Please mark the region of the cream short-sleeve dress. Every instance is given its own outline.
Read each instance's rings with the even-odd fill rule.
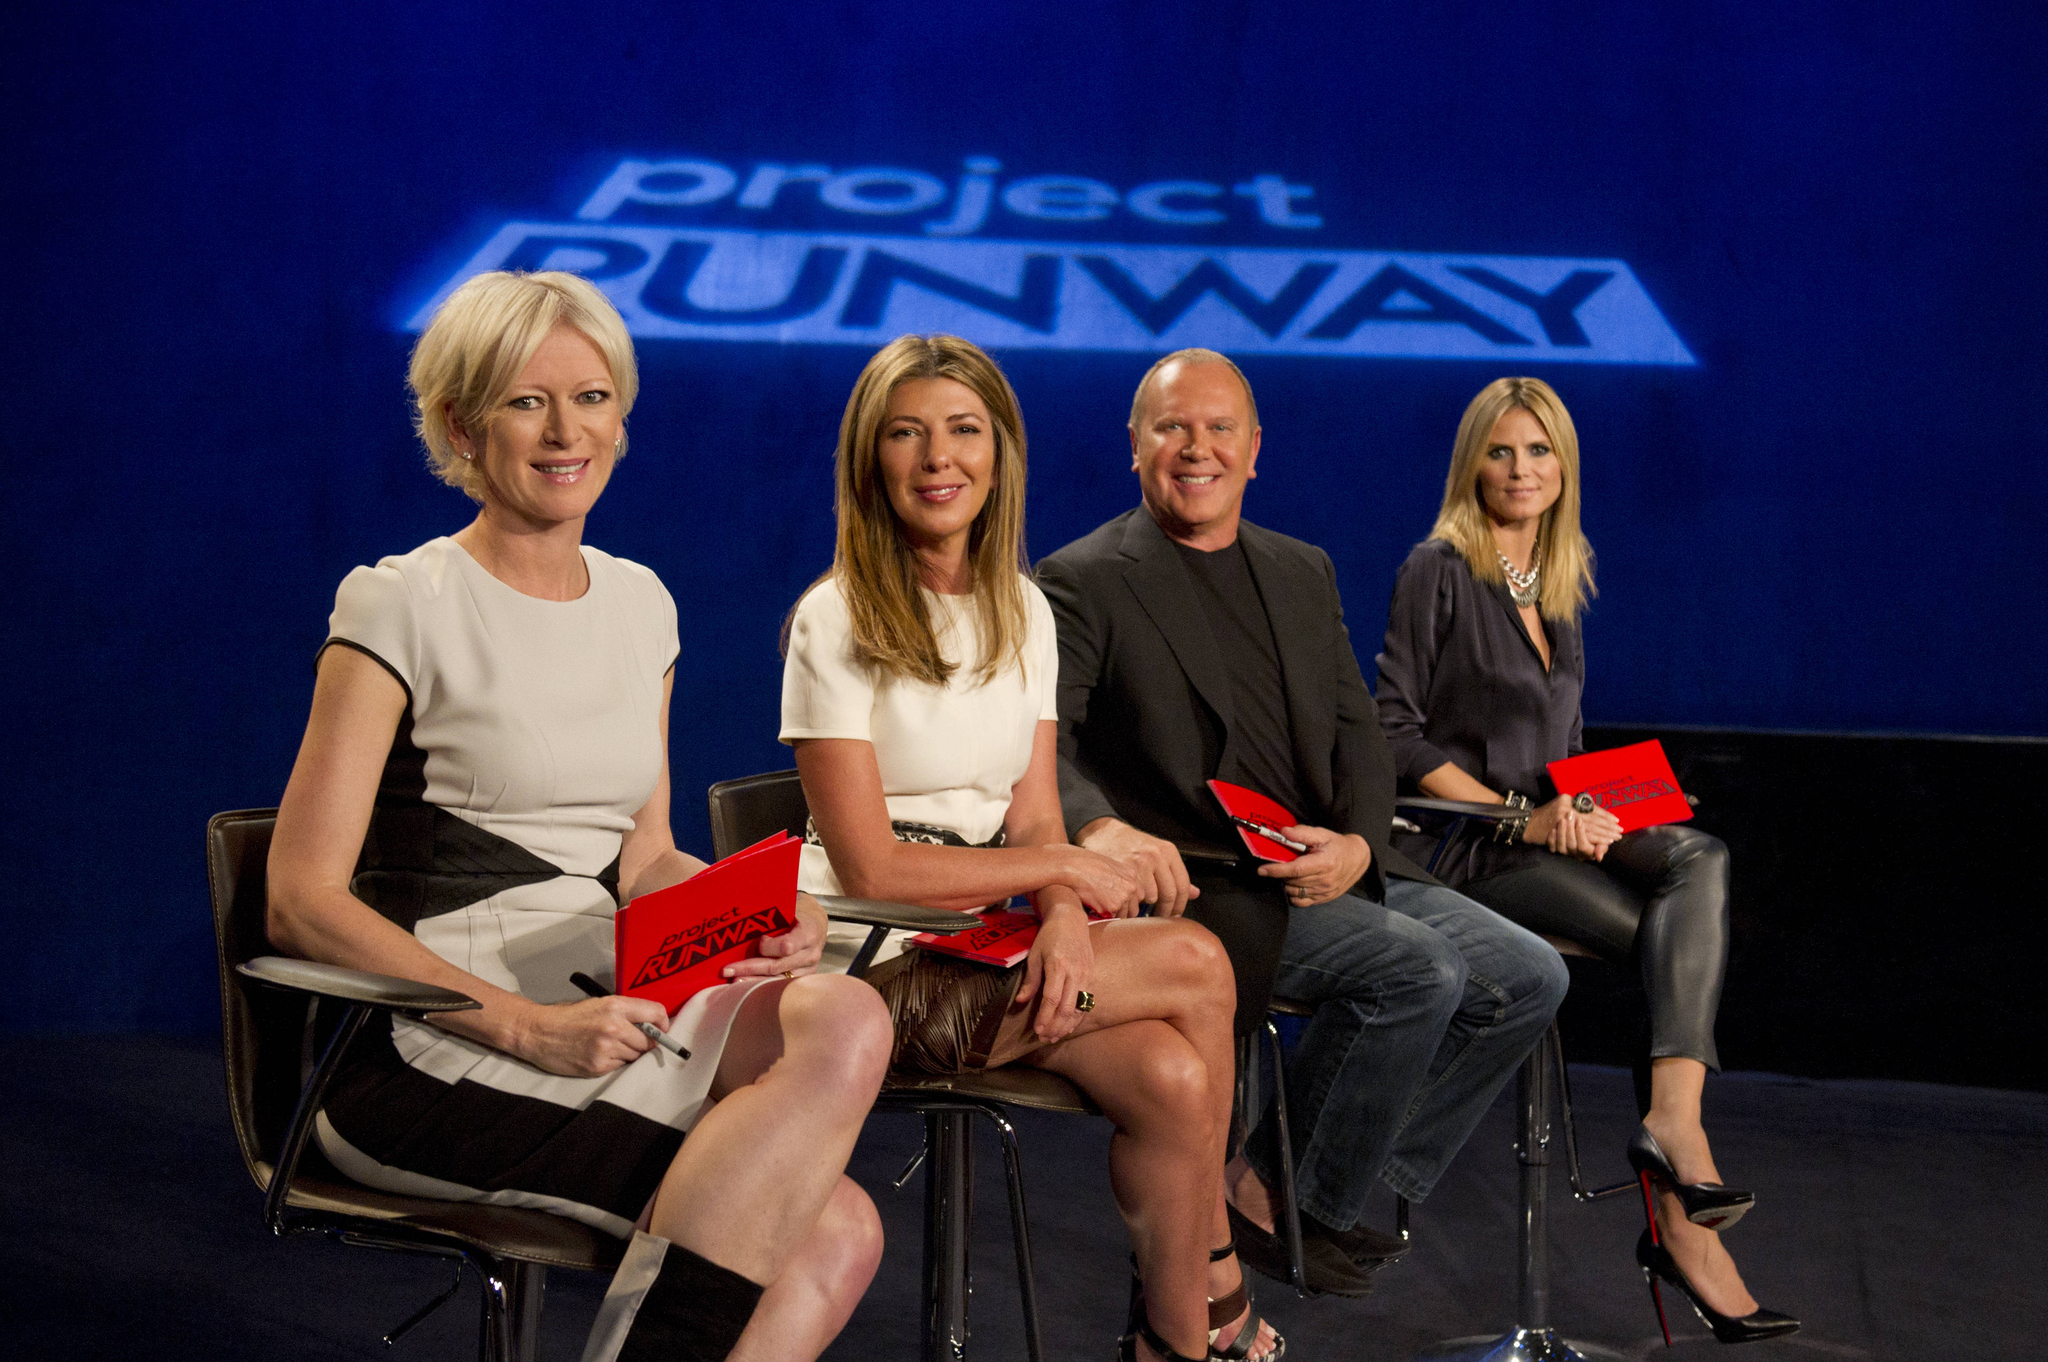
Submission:
[[[448,537],[351,572],[339,588],[326,647],[350,647],[379,661],[405,688],[408,700],[386,764],[354,892],[443,958],[493,984],[547,1004],[581,999],[569,976],[578,970],[611,984],[620,843],[660,778],[662,684],[679,651],[675,604],[651,570],[585,546],[590,589],[573,602],[529,598],[493,576]],[[602,1078],[566,1078],[428,1024],[401,1019],[366,1029],[331,1091],[317,1128],[322,1151],[345,1174],[369,1185],[412,1194],[546,1209],[625,1237],[708,1100],[706,1096],[745,983],[699,992],[672,1018],[669,1033],[693,1053],[687,1062],[659,1048]]]

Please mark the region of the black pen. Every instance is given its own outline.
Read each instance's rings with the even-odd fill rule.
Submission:
[[[691,1059],[691,1051],[651,1023],[637,1022],[638,1028],[653,1041],[685,1060]],[[583,972],[573,972],[570,976],[570,981],[593,998],[611,997],[611,992]]]
[[[1238,826],[1297,853],[1308,853],[1312,848],[1307,844],[1298,842],[1288,838],[1272,827],[1232,813],[1231,821]]]

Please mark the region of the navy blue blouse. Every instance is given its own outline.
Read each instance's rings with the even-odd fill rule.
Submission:
[[[1583,752],[1581,709],[1584,674],[1583,638],[1576,622],[1543,621],[1554,661],[1547,672],[1504,583],[1479,582],[1450,543],[1433,539],[1416,546],[1397,574],[1384,648],[1378,657],[1377,704],[1403,790],[1415,792],[1419,778],[1449,761],[1497,792],[1517,791],[1538,800],[1554,792],[1544,769],[1547,762]]]

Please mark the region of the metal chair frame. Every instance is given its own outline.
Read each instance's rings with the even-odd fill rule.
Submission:
[[[1604,1353],[1564,1339],[1550,1323],[1547,1222],[1553,1073],[1564,1138],[1570,1185],[1575,1201],[1589,1202],[1636,1190],[1634,1180],[1588,1189],[1581,1170],[1570,1092],[1559,1027],[1554,1020],[1517,1071],[1517,1148],[1519,1187],[1516,1324],[1503,1335],[1448,1340],[1425,1349],[1417,1358],[1438,1362],[1585,1362]],[[1433,875],[1456,832],[1468,821],[1498,822],[1523,812],[1503,806],[1404,796],[1397,800],[1397,812],[1449,817],[1426,868]],[[1570,954],[1589,954],[1574,942],[1551,940]],[[1407,1203],[1404,1198],[1399,1204],[1405,1239]]]
[[[970,1331],[973,1117],[985,1119],[996,1131],[1004,1159],[1012,1237],[1029,1362],[1044,1362],[1020,1146],[1006,1108],[1015,1104],[1074,1114],[1099,1114],[1091,1101],[1065,1080],[1044,1071],[1006,1069],[932,1080],[889,1080],[875,1105],[874,1111],[918,1115],[924,1122],[923,1145],[894,1183],[900,1190],[922,1165],[925,1169],[921,1362],[965,1362]],[[787,769],[712,784],[707,794],[715,855],[723,857],[779,830],[800,834],[808,813],[796,771]],[[867,924],[871,928],[847,973],[863,976],[890,929],[955,932],[975,925],[969,913],[818,895],[830,918]]]
[[[477,1356],[485,1362],[533,1362],[548,1267],[606,1270],[615,1265],[623,1246],[593,1230],[538,1211],[437,1201],[364,1189],[323,1167],[307,1175],[305,1158],[317,1113],[348,1044],[376,1011],[416,1018],[480,1006],[462,994],[374,974],[253,953],[264,943],[265,863],[276,810],[252,809],[220,813],[207,823],[207,854],[222,994],[224,1043],[230,1111],[246,1166],[264,1197],[263,1224],[276,1236],[322,1234],[350,1245],[454,1260],[455,1283],[383,1337],[392,1345],[458,1292],[465,1266],[474,1268],[482,1286]],[[323,1002],[343,1009],[316,1063],[295,1065],[303,1074],[282,1137],[272,1137],[263,1114],[287,1075],[264,1072],[314,1039],[316,1007]],[[287,1037],[269,1032],[296,1018],[298,1033]],[[307,1001],[288,1005],[278,992]]]

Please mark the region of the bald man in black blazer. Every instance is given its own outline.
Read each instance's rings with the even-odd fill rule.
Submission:
[[[1434,881],[1390,846],[1394,764],[1345,628],[1331,560],[1321,549],[1242,521],[1244,487],[1255,476],[1261,435],[1250,387],[1235,364],[1213,351],[1180,351],[1152,367],[1135,394],[1129,434],[1144,503],[1041,561],[1037,574],[1059,624],[1060,794],[1070,837],[1130,865],[1160,913],[1184,912],[1222,937],[1238,970],[1240,1027],[1260,1024],[1271,991],[1315,1005],[1315,1016],[1288,1066],[1293,1141],[1312,1286],[1363,1295],[1368,1274],[1399,1246],[1359,1222],[1374,1178],[1420,1201],[1554,1015],[1568,982],[1561,959],[1539,938]],[[1255,870],[1224,864],[1238,840],[1205,783],[1212,776],[1259,790],[1295,813],[1307,855]],[[1241,1255],[1284,1280],[1285,1256],[1271,1231],[1278,1156],[1268,1119],[1226,1173]]]

